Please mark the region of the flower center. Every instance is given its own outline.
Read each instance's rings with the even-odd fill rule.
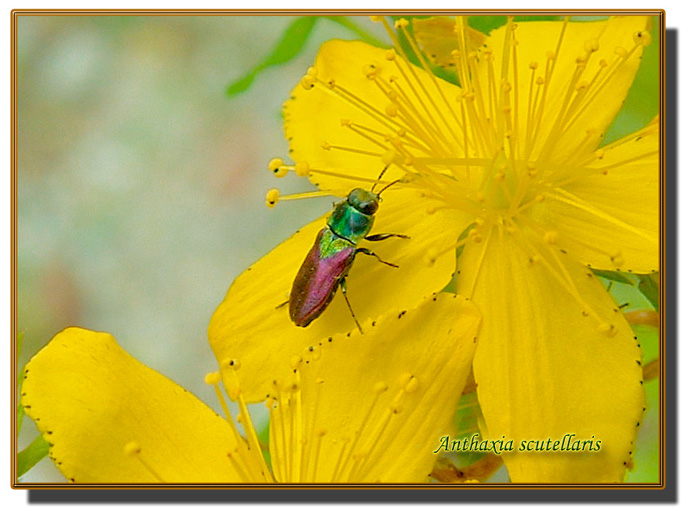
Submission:
[[[374,158],[391,167],[383,184],[401,178],[402,183],[389,190],[411,187],[419,189],[421,197],[435,201],[434,210],[451,209],[463,212],[465,234],[458,243],[439,253],[428,253],[426,259],[430,262],[470,240],[481,241],[493,227],[525,228],[540,238],[555,225],[541,226],[532,218],[537,205],[550,199],[601,216],[601,210],[591,208],[566,188],[592,176],[604,175],[619,164],[602,162],[607,148],[595,149],[604,132],[590,123],[591,111],[612,111],[604,103],[606,90],[615,87],[619,72],[640,57],[640,48],[649,44],[652,38],[645,30],[632,33],[629,48],[600,51],[608,25],[602,24],[597,35],[582,38],[578,55],[565,38],[568,34],[577,35],[582,24],[560,23],[559,35],[551,35],[551,50],[544,47],[541,55],[529,55],[526,68],[518,50],[518,26],[511,17],[502,31],[502,46],[489,47],[473,37],[464,17],[456,17],[454,49],[451,55],[459,85],[451,84],[437,77],[423,51],[414,40],[405,20],[397,20],[392,27],[384,17],[373,17],[384,25],[395,46],[378,59],[364,64],[356,90],[312,66],[300,82],[303,89],[322,91],[324,95],[343,100],[355,118],[343,118],[342,124],[348,143],[319,143],[323,150]],[[294,168],[297,174],[351,180],[370,186],[375,180],[352,173],[342,173],[301,162],[289,167],[276,158],[269,167],[279,176]],[[268,193],[267,204],[273,206],[280,200],[329,194],[325,192],[280,197],[276,189]],[[412,65],[399,40],[406,41],[422,67]],[[619,268],[625,260],[621,253],[607,253],[611,261]]]

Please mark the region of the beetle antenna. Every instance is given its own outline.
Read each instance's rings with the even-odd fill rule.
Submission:
[[[402,180],[401,178],[400,178],[388,184],[384,187],[376,194],[378,198],[386,189],[387,189]]]
[[[374,189],[379,182],[389,166],[389,164],[387,164],[383,169],[374,183],[371,189],[369,190],[374,193]]]

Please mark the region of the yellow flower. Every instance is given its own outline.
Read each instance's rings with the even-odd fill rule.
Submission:
[[[457,292],[473,301],[485,316],[473,368],[482,415],[481,436],[514,441],[560,439],[567,434],[602,442],[599,452],[511,452],[502,457],[514,482],[620,482],[631,463],[637,429],[644,410],[639,346],[623,315],[589,268],[645,273],[658,271],[659,118],[633,134],[601,148],[602,136],[619,110],[636,73],[644,47],[651,41],[648,17],[624,16],[594,22],[509,22],[482,39],[468,31],[464,19],[456,19],[453,59],[460,85],[453,85],[434,76],[422,57],[422,69],[409,64],[388,22],[384,21],[397,47],[386,51],[358,42],[328,41],[284,108],[286,129],[295,166],[273,165],[281,175],[290,169],[307,176],[325,193],[343,197],[354,187],[370,188],[385,165],[390,164],[381,184],[402,179],[383,194],[373,232],[407,234],[411,240],[388,240],[375,249],[382,258],[400,265],[397,271],[371,260],[358,259],[348,278],[348,294],[361,325],[395,305],[411,310],[425,295],[442,290],[454,277]],[[342,300],[336,300],[308,329],[295,328],[282,307],[302,259],[326,219],[322,217],[302,229],[236,279],[211,321],[208,337],[219,359],[236,358],[250,366],[241,379],[253,396],[264,394],[272,376],[280,376],[291,351],[332,334],[351,330],[353,322]],[[418,52],[402,20],[395,26]]]
[[[82,483],[235,483],[298,482],[425,482],[432,468],[441,436],[449,434],[453,414],[474,353],[479,317],[472,305],[462,297],[440,294],[411,311],[383,316],[362,336],[366,344],[356,344],[358,333],[307,347],[286,364],[294,372],[276,383],[267,404],[271,411],[270,434],[271,470],[267,465],[249,415],[243,390],[236,391],[240,421],[247,438],[243,438],[234,424],[217,387],[228,422],[180,386],[131,358],[110,335],[72,327],[62,331],[26,365],[21,400],[25,412],[33,418],[51,447],[50,457],[69,481]],[[244,369],[242,363],[231,361],[221,363],[231,377]],[[425,322],[434,325],[443,320],[450,329],[429,332],[419,328]],[[219,372],[207,376],[207,382],[214,385],[221,379]]]

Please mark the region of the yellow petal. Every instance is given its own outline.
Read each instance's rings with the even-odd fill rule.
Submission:
[[[532,216],[546,228],[559,233],[558,244],[581,261],[596,268],[644,273],[657,271],[659,267],[659,183],[660,177],[658,120],[649,126],[600,150],[598,159],[588,166],[593,172],[576,179],[551,193],[541,203],[532,209]]]
[[[446,17],[432,17],[424,19],[415,18],[412,20],[415,36],[417,41],[428,58],[434,63],[442,67],[455,68],[455,58],[452,53],[459,48],[455,27],[454,19]],[[466,27],[471,44],[475,47],[481,46],[486,41],[486,35],[470,27]]]
[[[604,21],[588,22],[521,22],[496,29],[489,36],[486,49],[493,52],[493,64],[487,59],[480,61],[480,80],[486,84],[491,69],[500,91],[502,68],[508,68],[506,77],[513,87],[506,102],[517,114],[517,133],[521,157],[559,164],[571,163],[574,158],[594,150],[620,109],[639,66],[643,45],[635,35],[647,29],[648,17],[638,16],[618,16]],[[518,42],[513,51],[512,41]],[[517,78],[513,72],[514,66],[517,70]],[[542,84],[538,85],[538,78],[542,78]]]
[[[342,296],[336,296],[326,311],[306,328],[296,327],[290,319],[286,303],[295,276],[318,232],[325,224],[325,218],[320,218],[302,229],[252,266],[235,280],[222,303],[213,315],[209,328],[209,340],[219,362],[226,387],[230,394],[239,383],[231,375],[228,363],[234,358],[242,367],[237,373],[247,399],[252,402],[263,400],[275,379],[280,380],[291,373],[289,359],[308,346],[338,334],[344,335],[355,328],[355,324]],[[426,251],[433,250],[440,252],[454,243],[461,232],[463,220],[458,213],[450,211],[432,213],[432,202],[419,197],[416,190],[403,189],[384,193],[372,233],[398,233],[410,235],[410,239],[393,238],[380,242],[360,242],[386,261],[400,265],[398,269],[380,263],[372,257],[358,254],[347,279],[348,298],[361,325],[387,311],[398,308],[411,309],[426,297],[444,288],[450,280],[456,266],[452,255],[439,256],[432,266],[425,262]]]
[[[260,482],[262,478],[250,457],[247,447],[226,422],[183,388],[135,360],[120,348],[111,335],[77,328],[68,328],[60,333],[27,364],[22,389],[22,403],[26,413],[32,417],[51,446],[50,457],[69,481],[83,483],[234,482]]]
[[[620,311],[591,272],[552,246],[538,244],[523,231],[513,232],[494,230],[485,241],[485,249],[466,248],[460,263],[462,273],[480,268],[472,298],[484,317],[474,364],[477,391],[485,422],[484,432],[491,438],[514,439],[516,450],[524,442],[550,440],[550,451],[517,451],[501,455],[514,482],[621,482],[632,455],[638,426],[644,411],[641,357],[634,335]],[[568,434],[571,441],[592,440],[585,451],[555,451],[551,448]],[[595,442],[600,442],[600,450],[589,451]]]
[[[458,125],[453,116],[455,109],[448,106],[445,101],[454,102],[460,88],[438,79],[438,84],[445,95],[444,99],[427,73],[406,63],[399,56],[387,61],[387,53],[397,53],[376,48],[363,43],[334,40],[326,43],[321,47],[314,66],[317,81],[311,89],[304,89],[305,82],[296,87],[285,107],[285,130],[290,143],[290,154],[298,162],[308,162],[312,170],[310,179],[322,188],[343,195],[359,185],[358,181],[341,179],[312,172],[319,169],[362,178],[367,182],[362,186],[368,188],[388,162],[385,153],[395,150],[390,141],[407,131],[410,141],[432,143],[436,140],[455,140],[447,128]],[[396,87],[390,81],[391,77],[397,78],[405,95],[416,111],[412,112],[413,126],[389,115],[393,103],[387,94]],[[412,170],[409,165],[402,165],[402,157],[393,157],[393,164],[385,174],[384,180],[391,181]],[[332,81],[334,87],[330,90],[326,85]],[[420,102],[412,89],[421,95]],[[432,129],[431,133],[421,132],[428,128]],[[405,80],[404,73],[409,77],[410,81]]]
[[[439,294],[413,310],[391,313],[379,318],[363,336],[338,337],[300,353],[295,380],[280,385],[271,417],[271,452],[276,479],[285,482],[425,482],[435,460],[441,437],[449,434],[457,403],[471,367],[480,315],[468,300],[451,294]]]

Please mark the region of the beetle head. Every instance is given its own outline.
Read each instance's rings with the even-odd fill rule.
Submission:
[[[354,188],[348,196],[348,201],[350,205],[359,211],[367,215],[373,215],[377,211],[379,204],[379,197],[374,193],[361,188]]]

